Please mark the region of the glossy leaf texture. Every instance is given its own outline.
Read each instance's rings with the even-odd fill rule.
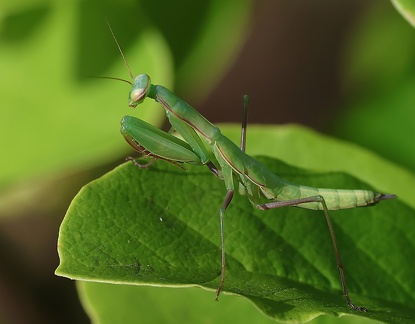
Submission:
[[[411,259],[415,251],[414,210],[398,199],[384,202],[369,208],[360,208],[331,212],[345,269],[350,294],[356,304],[366,306],[371,312],[361,314],[351,310],[346,304],[341,293],[340,282],[330,238],[323,214],[292,207],[263,212],[254,210],[245,197],[236,195],[226,214],[225,225],[227,261],[226,282],[220,304],[228,301],[227,293],[243,295],[268,316],[276,320],[288,322],[304,322],[320,315],[352,315],[390,323],[412,322],[415,281],[412,275]],[[212,290],[212,304],[220,273],[219,224],[218,210],[225,193],[224,185],[205,168],[189,166],[186,172],[164,161],[159,161],[149,169],[139,171],[129,162],[84,187],[74,199],[61,226],[58,245],[61,262],[56,273],[73,279],[106,283],[176,287],[197,286]],[[368,185],[342,172],[311,172],[289,166],[277,160],[261,157],[260,161],[277,174],[297,183],[321,187],[342,188],[368,188]],[[104,315],[96,310],[103,309],[106,302],[97,295],[86,302],[83,293],[84,303],[95,310],[95,317]],[[392,173],[400,171],[389,166],[377,172]],[[364,152],[356,148],[354,158],[358,161]],[[129,306],[133,292],[129,289],[125,301]],[[376,165],[376,155],[365,161]],[[111,284],[99,288],[111,292]],[[340,141],[338,151],[343,151]],[[82,288],[88,290],[88,283]]]

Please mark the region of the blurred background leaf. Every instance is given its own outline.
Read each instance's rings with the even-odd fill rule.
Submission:
[[[392,0],[392,2],[396,8],[407,20],[407,21],[415,27],[415,4],[413,1],[409,0]]]
[[[184,62],[197,51],[210,53],[198,58],[200,67],[183,72],[191,85],[203,84],[201,93],[209,91],[209,87],[229,60],[243,39],[240,35],[248,17],[249,1],[244,1],[223,7],[216,1],[199,2],[183,1],[178,4],[167,1],[141,1],[116,2],[91,0],[41,3],[11,10],[3,16],[1,35],[2,47],[0,68],[8,78],[2,78],[3,102],[1,129],[2,146],[9,152],[2,158],[2,171],[0,181],[2,187],[11,182],[48,173],[105,163],[126,152],[127,146],[119,145],[119,121],[126,111],[126,94],[129,89],[124,83],[87,78],[93,76],[130,77],[106,25],[105,16],[109,20],[130,64],[134,70],[149,74],[155,82],[173,88],[176,70],[186,70]],[[140,111],[140,117],[157,124],[161,122],[162,112],[153,105],[145,111]],[[223,29],[224,37],[232,37],[232,41],[225,45],[221,38],[218,42],[214,32],[223,21],[233,27]],[[234,20],[226,17],[223,10],[232,10]],[[207,51],[205,42],[213,48],[220,46],[220,51]],[[184,38],[182,29],[189,30],[188,26],[194,26]],[[13,145],[9,145],[10,134],[13,134]],[[23,151],[26,158],[18,158]],[[213,66],[203,63],[203,58]],[[193,11],[190,16],[185,9]],[[162,14],[172,17],[167,19]],[[171,15],[174,10],[178,14]]]
[[[415,167],[415,152],[412,148],[412,141],[415,137],[415,132],[411,122],[415,119],[415,30],[393,11],[388,10],[387,6],[381,5],[371,12],[367,14],[357,27],[361,27],[349,38],[347,50],[344,54],[344,71],[343,88],[348,97],[344,103],[345,107],[338,113],[331,128],[335,134],[376,151],[384,156],[401,164],[414,171]]]

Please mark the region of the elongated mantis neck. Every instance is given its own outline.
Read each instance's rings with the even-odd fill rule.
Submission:
[[[155,85],[151,84],[148,92],[147,96],[152,99],[158,101],[157,98],[157,90]]]

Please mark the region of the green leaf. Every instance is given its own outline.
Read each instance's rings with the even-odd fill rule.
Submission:
[[[365,147],[415,172],[415,153],[412,148],[415,135],[411,122],[415,117],[415,92],[413,91],[415,84],[413,57],[415,56],[415,30],[403,20],[395,10],[391,10],[391,5],[387,2],[379,2],[373,9],[366,12],[350,34],[343,54],[342,71],[343,92],[345,100],[342,109],[332,109],[336,117],[330,124],[331,133]]]
[[[113,285],[100,283],[77,281],[81,301],[93,323],[109,324],[118,323],[216,323],[229,323],[230,320],[241,323],[272,323],[274,322],[256,310],[253,304],[244,298],[228,298],[219,304],[215,302],[211,291],[200,289],[176,289],[157,287],[122,285]]]
[[[410,0],[392,0],[392,2],[396,8],[402,15],[411,25],[415,27],[415,5],[414,1]]]
[[[226,213],[225,224],[227,260],[226,282],[220,303],[227,303],[226,292],[245,296],[269,317],[286,322],[304,322],[323,314],[359,316],[385,322],[412,322],[415,285],[410,261],[415,252],[414,211],[399,200],[386,201],[374,207],[331,212],[345,269],[349,292],[356,304],[366,306],[371,312],[362,314],[352,311],[343,299],[331,241],[322,213],[295,208],[285,208],[263,212],[254,210],[246,198],[236,194]],[[73,201],[61,226],[58,245],[61,262],[56,273],[73,279],[109,283],[164,286],[199,286],[212,290],[212,304],[220,273],[220,258],[218,209],[225,195],[225,186],[206,169],[190,166],[186,172],[163,161],[159,161],[149,169],[137,170],[132,164],[124,164],[83,188]],[[343,173],[316,173],[294,168],[276,160],[262,157],[261,161],[275,173],[295,182],[314,186],[340,188],[369,188],[365,184]],[[377,170],[379,174],[399,171],[390,166]],[[364,156],[368,164],[377,166],[376,157]],[[362,158],[361,152],[356,148],[354,156],[347,156],[348,160]],[[342,154],[342,147],[340,142],[336,154]]]

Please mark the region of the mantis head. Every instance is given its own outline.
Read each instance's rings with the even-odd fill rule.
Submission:
[[[135,108],[138,104],[142,103],[147,96],[148,96],[151,86],[151,82],[150,77],[146,74],[141,74],[134,78],[133,82],[132,87],[129,94],[129,104],[128,102],[129,107]]]

